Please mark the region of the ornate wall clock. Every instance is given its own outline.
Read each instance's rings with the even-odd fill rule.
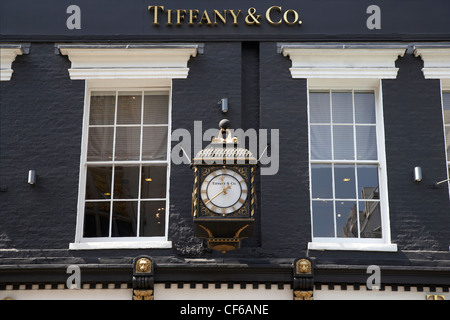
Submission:
[[[252,236],[255,219],[254,215],[256,206],[255,187],[255,177],[257,165],[257,161],[250,151],[238,146],[237,138],[231,136],[228,120],[221,120],[220,125],[219,135],[204,149],[199,152],[193,160],[192,168],[194,172],[194,187],[192,201],[195,236],[207,239],[209,248],[224,252],[235,249],[240,248],[241,240]]]

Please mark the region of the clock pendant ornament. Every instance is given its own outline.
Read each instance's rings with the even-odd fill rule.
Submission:
[[[193,160],[192,167],[194,174],[194,184],[192,200],[192,210],[194,225],[194,231],[196,236],[207,240],[208,248],[224,252],[240,248],[241,240],[252,236],[254,227],[256,206],[255,183],[257,160],[250,151],[238,145],[238,139],[231,136],[229,121],[225,119],[219,123],[220,128],[219,133],[206,148],[197,153]]]

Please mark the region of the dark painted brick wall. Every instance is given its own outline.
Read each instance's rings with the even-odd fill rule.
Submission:
[[[173,96],[172,129],[185,128],[193,134],[194,121],[202,121],[203,130],[216,127],[223,116],[217,103],[223,96],[229,99],[230,112],[225,116],[231,120],[233,128],[279,129],[279,147],[280,159],[278,175],[259,177],[259,193],[258,223],[254,238],[244,241],[242,250],[228,253],[226,257],[267,258],[305,257],[307,245],[311,237],[309,192],[306,79],[292,79],[289,70],[292,61],[277,52],[275,42],[248,43],[234,42],[205,42],[204,53],[189,60],[190,73],[187,79],[173,81]],[[0,186],[8,188],[7,192],[0,192],[0,249],[67,249],[75,235],[84,89],[84,81],[71,81],[67,71],[71,64],[66,57],[54,54],[54,43],[32,43],[30,55],[18,56],[13,65],[14,74],[11,82],[0,82]],[[446,177],[445,156],[439,81],[424,79],[421,71],[422,63],[420,59],[407,55],[396,62],[400,70],[398,79],[383,81],[383,93],[392,241],[402,250],[448,250],[450,235],[450,204],[447,186],[440,189],[430,189],[429,185]],[[172,250],[146,250],[145,254],[184,257],[224,257],[220,253],[204,251],[201,239],[193,238],[191,211],[191,199],[193,175],[189,165],[172,165],[171,180],[169,237],[174,246]],[[136,255],[138,251],[118,251],[70,252],[65,255],[119,256]],[[425,180],[419,185],[413,184],[412,173],[414,166],[422,166]],[[38,176],[37,186],[27,185],[28,169],[35,169]],[[340,252],[339,259],[347,255]],[[335,261],[331,254],[328,261]]]
[[[383,94],[388,180],[392,241],[398,244],[400,249],[407,249],[448,250],[450,243],[450,207],[449,194],[446,183],[439,189],[430,188],[433,184],[446,178],[445,146],[443,130],[442,110],[439,80],[425,80],[422,72],[423,64],[422,60],[407,53],[403,58],[399,58],[395,64],[399,69],[397,80],[383,80]],[[423,181],[419,184],[415,184],[413,180],[413,168],[421,165],[423,172]]]
[[[30,54],[17,57],[12,67],[14,71],[11,81],[3,81],[0,85],[1,120],[0,125],[0,186],[9,188],[7,192],[0,193],[0,248],[68,248],[68,243],[74,240],[77,205],[80,151],[84,97],[84,81],[70,81],[68,73],[70,63],[65,56],[55,55],[52,43],[32,44]],[[37,171],[37,184],[33,187],[27,184],[28,172],[31,168]]]
[[[261,200],[263,248],[272,254],[283,256],[302,255],[306,251],[308,242],[311,238],[311,223],[309,199],[308,138],[307,97],[306,79],[292,79],[289,69],[292,61],[277,52],[276,43],[261,43],[260,106],[261,127],[265,129],[279,129],[279,172],[275,175],[266,175],[261,177]]]

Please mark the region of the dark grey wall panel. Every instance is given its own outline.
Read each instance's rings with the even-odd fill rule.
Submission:
[[[70,63],[65,56],[55,55],[52,43],[33,44],[30,54],[17,57],[12,67],[14,71],[11,81],[2,81],[0,85],[0,185],[8,188],[7,192],[0,192],[0,248],[68,248],[68,243],[74,240],[76,222],[82,124],[84,100],[84,81],[73,81],[69,79],[68,71]],[[37,179],[36,185],[32,186],[27,183],[29,169],[36,169]]]
[[[403,58],[397,59],[396,66],[400,68],[397,79],[383,81],[383,96],[389,195],[392,241],[398,244],[400,249],[416,250],[420,249],[433,250],[448,250],[448,240],[450,236],[450,203],[447,185],[443,184],[441,188],[436,189],[430,188],[435,182],[443,180],[447,175],[445,157],[445,148],[440,89],[440,80],[425,80],[421,70],[423,66],[422,60],[407,53]],[[416,166],[422,167],[423,173],[423,181],[419,184],[415,184],[413,177],[413,171]]]

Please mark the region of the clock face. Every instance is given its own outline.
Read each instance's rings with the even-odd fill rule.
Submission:
[[[222,169],[216,170],[207,175],[202,183],[201,188],[201,198],[205,206],[213,212],[225,215],[239,210],[244,204],[248,195],[248,188],[244,178],[238,172],[228,169]]]

